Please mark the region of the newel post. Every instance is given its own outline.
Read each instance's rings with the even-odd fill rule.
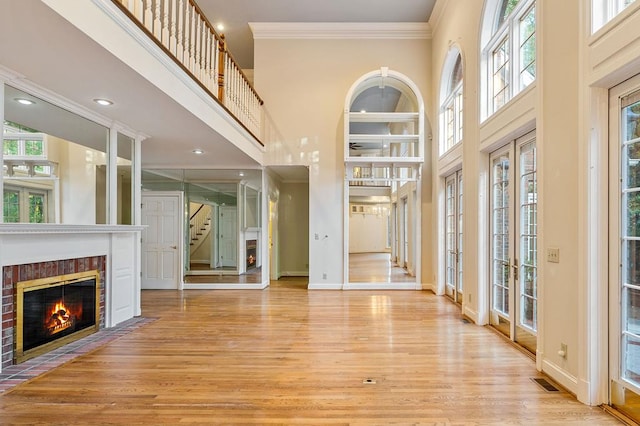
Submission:
[[[225,38],[223,34],[220,34],[218,41],[218,91],[218,100],[224,104],[224,92],[226,61],[226,42]]]

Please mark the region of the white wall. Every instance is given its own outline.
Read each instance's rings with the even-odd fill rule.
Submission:
[[[343,111],[346,95],[352,84],[364,74],[385,66],[409,77],[419,88],[427,105],[431,105],[430,68],[430,40],[314,40],[256,39],[255,44],[255,86],[265,101],[265,105],[282,135],[282,143],[267,145],[266,165],[309,165],[309,233],[313,238],[318,233],[319,239],[312,238],[309,247],[309,285],[342,285],[344,281],[343,214],[344,210]],[[429,234],[423,237],[423,270],[426,276],[432,276]],[[430,229],[430,189],[424,189],[423,194],[423,229]],[[430,168],[426,166],[423,175],[423,188],[431,188]]]
[[[285,183],[279,185],[280,193],[278,206],[279,226],[278,232],[280,273],[284,276],[305,276],[309,274],[309,187],[307,183]]]
[[[349,220],[349,253],[376,253],[389,252],[390,248],[387,247],[388,233],[388,214],[390,209],[389,204],[369,204],[366,207],[377,209],[376,213],[370,212],[353,212],[353,208],[365,207],[363,204],[355,204],[351,203],[349,209],[350,213]]]

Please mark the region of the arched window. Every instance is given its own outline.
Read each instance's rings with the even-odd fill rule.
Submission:
[[[463,72],[462,59],[459,50],[455,49],[448,55],[444,68],[441,89],[441,99],[440,122],[441,133],[440,144],[440,154],[443,154],[462,140],[463,134]]]
[[[486,67],[486,82],[484,86],[486,91],[486,111],[485,118],[495,112],[526,87],[536,80],[536,23],[535,0],[487,0],[484,11],[482,46],[483,61]]]

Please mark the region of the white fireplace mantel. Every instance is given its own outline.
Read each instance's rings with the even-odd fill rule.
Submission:
[[[113,225],[26,224],[0,224],[0,267],[94,256],[106,256],[105,283],[105,327],[112,327],[133,317],[141,315],[140,298],[141,232],[145,226]]]

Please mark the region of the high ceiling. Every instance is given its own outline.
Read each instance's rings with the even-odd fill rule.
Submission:
[[[41,0],[0,0],[0,15],[7,18],[0,28],[0,74],[3,66],[30,82],[97,114],[119,122],[147,136],[142,146],[143,162],[146,167],[161,168],[173,167],[199,169],[257,168],[259,164],[168,95],[56,13]],[[248,22],[426,22],[437,0],[195,0],[212,23],[223,22],[230,50],[243,68],[253,68],[253,39]],[[284,180],[296,181],[304,178],[306,170],[302,168],[294,170],[277,170]],[[48,131],[69,137],[66,133],[72,128],[61,120],[55,128],[38,128],[44,132]],[[105,97],[115,102],[106,109],[92,101],[97,97]],[[195,156],[191,151],[195,148],[204,148],[205,155]],[[7,106],[7,112],[20,120],[18,112]],[[25,31],[23,17],[29,17],[29,30]]]
[[[253,38],[248,23],[253,22],[427,22],[437,0],[274,0],[197,0],[197,3],[212,24],[217,25],[222,22],[225,29],[221,32],[225,35],[229,49],[236,60],[242,68],[249,69],[253,68]]]

